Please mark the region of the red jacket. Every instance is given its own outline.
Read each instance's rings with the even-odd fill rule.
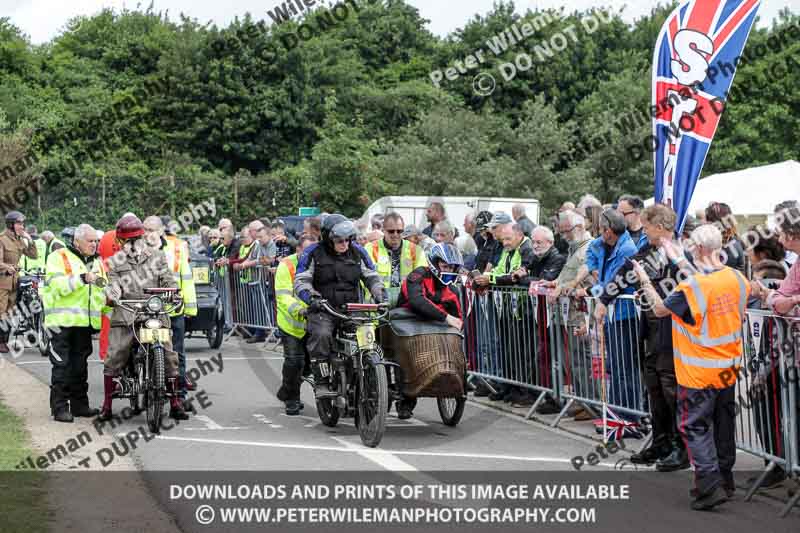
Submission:
[[[111,230],[104,233],[98,245],[98,255],[105,261],[122,249],[116,239],[116,230]]]
[[[451,315],[462,320],[460,302],[458,294],[452,285],[445,286],[433,275],[428,267],[419,267],[413,271],[402,283],[400,295],[398,301],[398,306],[409,309],[421,318],[429,320],[445,321],[447,315]]]

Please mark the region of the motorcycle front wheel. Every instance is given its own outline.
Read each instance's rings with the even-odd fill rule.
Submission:
[[[163,347],[158,346],[154,346],[150,364],[149,378],[145,392],[146,396],[146,419],[150,430],[154,435],[160,432],[165,400],[165,356]]]
[[[34,315],[33,319],[37,333],[37,341],[36,343],[42,357],[49,357],[49,342],[50,342],[48,333],[44,325],[44,317],[42,312]]]
[[[386,372],[382,365],[375,364],[369,354],[364,354],[363,359],[363,379],[364,387],[359,392],[357,400],[358,420],[357,425],[362,442],[365,446],[372,447],[378,446],[385,432],[388,407],[388,386]]]

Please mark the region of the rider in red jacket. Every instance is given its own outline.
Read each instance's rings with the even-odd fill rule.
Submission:
[[[429,266],[416,268],[402,283],[397,306],[407,308],[423,320],[445,322],[452,327],[461,330],[463,326],[461,306],[458,294],[452,284],[457,280],[463,261],[461,254],[452,243],[438,243],[432,247],[428,253]],[[416,398],[406,398],[397,403],[398,419],[407,419],[411,417],[413,409],[416,405]]]

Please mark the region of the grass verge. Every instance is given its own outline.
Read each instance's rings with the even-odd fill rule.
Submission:
[[[15,468],[23,459],[33,454],[27,433],[22,420],[0,401],[0,531],[41,533],[48,532],[49,514],[46,503],[46,474],[38,471],[20,471]]]

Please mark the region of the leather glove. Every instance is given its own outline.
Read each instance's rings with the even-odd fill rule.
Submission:
[[[310,302],[308,306],[307,311],[309,313],[319,312],[322,308],[321,304],[322,300],[319,296],[312,296]]]

